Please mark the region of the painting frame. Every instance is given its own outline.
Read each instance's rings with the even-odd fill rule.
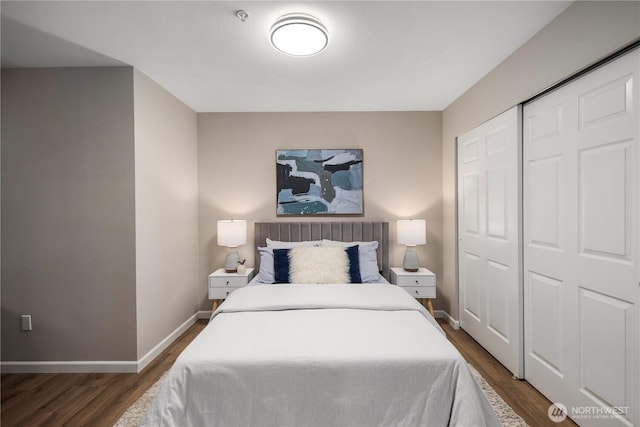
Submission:
[[[307,216],[364,216],[364,193],[363,188],[364,166],[362,149],[276,149],[276,213],[278,217]]]

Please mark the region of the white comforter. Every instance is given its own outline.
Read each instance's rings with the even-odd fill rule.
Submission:
[[[495,414],[476,383],[464,359],[448,341],[435,321],[418,302],[397,286],[385,284],[361,285],[270,285],[246,287],[235,292],[219,307],[209,324],[180,355],[144,418],[143,426],[324,426],[469,426],[500,425]]]

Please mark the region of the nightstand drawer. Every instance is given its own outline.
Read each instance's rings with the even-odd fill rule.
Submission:
[[[208,299],[225,299],[234,291],[241,288],[243,286],[236,286],[234,287],[230,286],[223,287],[209,287]]]
[[[435,286],[402,286],[402,288],[408,292],[412,296],[415,298],[436,298],[436,290]]]
[[[398,275],[396,279],[397,281],[397,285],[404,287],[410,286],[414,287],[435,286],[436,282],[435,280],[435,276],[431,275]]]
[[[436,275],[425,268],[421,268],[416,272],[408,272],[401,268],[395,267],[391,267],[391,282],[403,288],[408,294],[422,302],[426,301],[428,310],[433,317],[434,313],[431,300],[436,298],[437,291],[436,286]]]
[[[223,268],[219,268],[208,276],[208,299],[213,300],[212,312],[215,312],[219,304],[219,301],[227,298],[232,292],[247,285],[252,280],[254,268],[246,268],[245,272],[237,273],[227,273]]]
[[[209,279],[209,287],[217,287],[221,288],[232,287],[239,287],[243,286],[247,284],[247,276],[227,275],[222,277],[210,276]]]

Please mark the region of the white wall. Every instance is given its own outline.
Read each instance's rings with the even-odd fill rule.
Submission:
[[[199,139],[198,170],[199,176],[200,230],[200,281],[204,285],[208,274],[225,263],[226,248],[217,246],[216,221],[220,219],[248,219],[249,243],[239,248],[242,257],[247,257],[249,266],[253,266],[253,224],[258,221],[310,220],[309,218],[276,217],[275,149],[347,148],[363,148],[365,217],[341,217],[337,220],[390,221],[391,265],[396,266],[401,264],[404,248],[396,244],[395,218],[423,218],[427,220],[427,245],[417,247],[421,263],[437,273],[440,269],[441,225],[441,112],[383,112],[337,113],[211,113],[198,115]],[[201,300],[203,309],[211,309],[203,286]],[[332,220],[326,217],[316,217],[311,220]]]
[[[198,279],[198,247],[197,118],[196,113],[139,71],[134,70],[135,166],[136,311],[137,321],[137,355],[139,359],[188,319],[198,310],[198,295],[203,285]]]
[[[454,317],[458,318],[458,307],[456,209],[456,169],[455,138],[513,106],[518,104],[640,37],[640,2],[634,1],[624,2],[606,1],[602,2],[580,1],[573,4],[524,45],[443,111],[443,141],[442,153],[443,175],[442,179],[443,217],[443,268],[438,285],[438,304]]]

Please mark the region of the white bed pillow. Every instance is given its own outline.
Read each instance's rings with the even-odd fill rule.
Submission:
[[[343,247],[319,247],[300,246],[292,248],[289,252],[289,275],[291,283],[302,284],[342,284],[350,282],[349,269],[349,262],[347,254]]]
[[[266,238],[266,244],[268,248],[279,248],[277,249],[283,248],[283,249],[296,247],[303,246],[305,247],[310,246],[320,246],[322,242],[321,240],[306,241],[294,242],[281,241],[271,240],[270,238]]]
[[[260,265],[259,270],[256,281],[260,283],[266,283],[270,284],[274,283],[275,279],[273,249],[265,247],[258,247],[260,258]]]
[[[321,240],[321,246],[338,246],[347,247],[356,245],[361,246],[375,246],[375,249],[377,249],[379,245],[378,241],[353,241],[349,242],[332,240],[326,239]]]
[[[362,283],[380,283],[380,269],[377,262],[377,249],[379,244],[378,241],[358,242],[346,242],[324,239],[322,239],[322,247],[350,247],[348,246],[358,245],[360,274],[361,276]]]

